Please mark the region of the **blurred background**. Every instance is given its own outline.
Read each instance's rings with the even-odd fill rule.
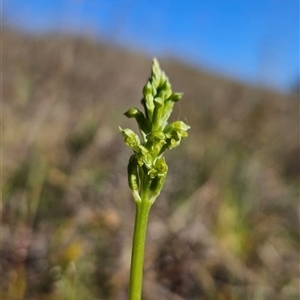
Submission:
[[[29,1],[9,0],[2,3],[2,135],[1,276],[1,294],[4,300],[103,300],[126,300],[135,209],[127,181],[126,166],[131,153],[118,132],[118,126],[136,128],[135,122],[122,115],[130,107],[141,107],[142,89],[150,75],[151,59],[157,56],[176,92],[184,92],[184,96],[175,109],[172,118],[183,120],[191,126],[188,137],[181,146],[166,153],[169,172],[164,189],[151,210],[146,246],[143,296],[144,300],[287,299],[299,299],[299,170],[299,4],[297,0],[209,1],[151,1],[35,0]]]

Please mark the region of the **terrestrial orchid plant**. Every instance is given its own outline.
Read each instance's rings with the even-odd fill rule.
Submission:
[[[121,134],[124,136],[126,145],[134,151],[129,160],[128,169],[128,183],[132,193],[136,206],[136,214],[132,250],[129,294],[129,300],[141,300],[145,240],[149,213],[152,205],[161,192],[168,172],[168,168],[163,155],[166,150],[177,147],[183,139],[187,137],[187,131],[190,127],[182,121],[167,123],[173,109],[174,104],[182,98],[183,94],[173,92],[168,78],[165,73],[161,70],[157,59],[153,59],[151,76],[143,90],[143,98],[141,102],[144,108],[144,113],[136,108],[131,108],[124,114],[129,118],[135,118],[138,124],[140,136],[130,129],[125,129],[119,128]]]

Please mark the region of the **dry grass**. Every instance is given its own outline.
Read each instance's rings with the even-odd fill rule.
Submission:
[[[90,40],[55,36],[31,37],[4,29],[2,58],[3,88],[2,180],[3,185],[2,220],[1,224],[2,294],[4,300],[71,299],[75,288],[76,300],[113,299],[126,299],[134,214],[134,204],[127,186],[126,167],[130,152],[125,146],[117,128],[133,122],[121,115],[130,107],[138,104],[143,86],[149,74],[151,58],[98,44]],[[248,86],[193,69],[171,60],[160,61],[175,89],[186,93],[175,114],[192,126],[189,137],[181,147],[166,154],[170,171],[164,191],[155,204],[151,213],[146,250],[144,296],[146,300],[169,299],[255,299],[299,299],[299,216],[298,191],[299,169],[298,113],[299,101],[296,95],[287,95]]]

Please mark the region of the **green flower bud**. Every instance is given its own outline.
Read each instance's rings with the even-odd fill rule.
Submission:
[[[153,113],[152,126],[153,130],[157,130],[161,129],[161,128],[163,124],[161,124],[161,117],[163,109],[164,102],[162,98],[157,97],[154,101],[155,105],[154,111]]]
[[[160,77],[160,86],[164,88],[165,83],[169,83],[169,80],[167,76],[164,71],[161,70]]]
[[[128,183],[134,197],[134,198],[136,201],[140,201],[141,200],[139,194],[139,185],[138,166],[137,160],[135,156],[136,155],[132,155],[129,160],[128,167],[127,166],[128,176]]]
[[[154,177],[150,185],[150,194],[151,192],[150,202],[151,200],[152,204],[159,195],[162,189],[166,178],[166,173],[165,175],[160,177],[158,176]]]
[[[161,126],[165,127],[170,116],[173,110],[174,102],[168,99],[167,99],[164,104],[164,105],[161,115],[161,124],[164,124]]]
[[[169,82],[168,77],[160,86],[158,95],[156,96],[159,97],[165,100],[169,98],[172,94],[171,86]]]
[[[137,160],[134,154],[130,157],[129,161],[127,171],[128,169],[128,181],[130,189],[134,191],[138,191],[139,189],[139,180],[138,176],[137,167],[138,167]]]
[[[144,97],[147,95],[153,95],[153,90],[152,85],[150,81],[148,81],[144,87],[143,89],[143,93]]]
[[[161,76],[162,71],[161,70],[157,59],[155,57],[153,60],[152,66],[152,70],[151,77],[153,77],[160,78]]]
[[[123,115],[125,115],[129,118],[135,118],[139,126],[140,130],[147,134],[150,132],[150,125],[148,121],[145,117],[143,113],[139,110],[135,108],[131,108]]]
[[[164,102],[162,98],[158,97],[157,96],[154,100],[155,107],[158,107],[159,108],[163,106],[164,104]]]
[[[172,93],[170,97],[169,96],[169,100],[174,101],[172,102],[176,102],[178,101],[183,97],[183,93]]]
[[[152,117],[154,108],[154,98],[152,94],[148,94],[146,95],[145,95],[143,100],[146,114],[147,117],[150,122],[152,121]]]

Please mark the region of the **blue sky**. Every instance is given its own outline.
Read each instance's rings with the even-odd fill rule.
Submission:
[[[287,90],[295,83],[299,74],[299,0],[183,0],[154,0],[150,1],[142,0],[35,0],[28,1],[20,0],[8,0],[3,3],[3,22],[25,30],[41,33],[48,31],[67,31],[75,33],[87,33],[116,45],[120,45],[145,52],[150,56],[164,57],[170,55],[192,64],[212,71],[255,84],[265,84],[280,90]]]

